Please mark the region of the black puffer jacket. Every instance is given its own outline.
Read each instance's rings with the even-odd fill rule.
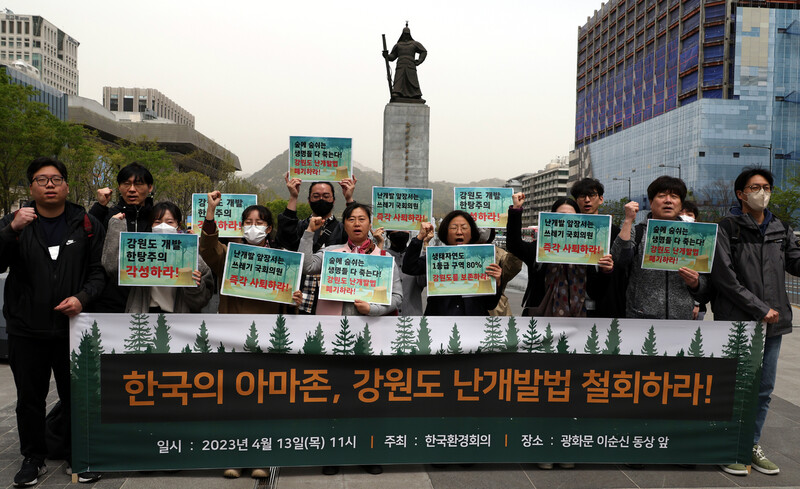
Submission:
[[[8,334],[44,338],[64,338],[68,336],[69,317],[53,309],[67,297],[76,296],[84,308],[102,291],[106,276],[101,261],[105,231],[96,219],[86,213],[83,207],[67,202],[65,209],[68,231],[60,246],[58,258],[53,261],[46,244],[41,237],[39,221],[35,219],[18,234],[9,226],[15,214],[8,214],[0,222],[0,272],[10,269],[5,287],[3,313],[7,322]]]

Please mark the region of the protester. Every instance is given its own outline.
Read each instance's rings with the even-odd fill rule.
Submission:
[[[530,316],[559,317],[587,317],[586,303],[589,298],[589,284],[595,282],[597,290],[604,290],[608,285],[614,266],[610,253],[600,258],[597,266],[556,264],[543,264],[536,261],[537,241],[531,243],[521,240],[521,216],[525,197],[523,193],[516,193],[512,196],[513,204],[509,211],[507,227],[507,247],[510,252],[521,258],[528,267],[528,285],[523,299],[524,309],[523,315]],[[578,214],[579,208],[577,202],[562,196],[556,200],[551,207],[551,212]]]
[[[592,317],[603,317],[618,318],[625,317],[625,295],[627,287],[627,276],[625,268],[616,267],[607,281],[592,281],[587,286],[587,291],[590,297],[586,302],[587,316]],[[570,190],[571,194],[580,207],[580,213],[598,215],[600,206],[604,203],[604,187],[599,180],[591,178],[585,178],[573,184]],[[615,240],[620,230],[619,225],[611,224],[610,243]]]
[[[46,398],[50,389],[50,375],[52,370],[64,416],[70,420],[70,371],[69,318],[78,314],[103,290],[105,275],[101,263],[104,229],[100,222],[81,207],[66,200],[69,192],[67,169],[61,161],[40,156],[27,167],[27,174],[32,200],[17,211],[5,216],[0,223],[0,270],[10,269],[5,288],[5,305],[3,312],[7,323],[9,360],[17,391],[16,413],[21,453],[25,459],[14,478],[14,485],[33,486],[47,470],[45,463],[47,452],[45,429]],[[78,475],[79,482],[96,482],[100,474],[85,472]],[[64,432],[69,447],[70,434],[68,426]]]
[[[780,472],[779,467],[768,459],[759,443],[775,383],[782,336],[792,332],[792,307],[787,295],[785,284],[785,271],[796,276],[800,275],[800,249],[792,228],[774,216],[767,207],[773,187],[773,174],[767,170],[759,168],[745,168],[735,180],[734,189],[739,205],[731,208],[728,215],[719,223],[712,277],[715,293],[711,300],[715,320],[728,321],[759,321],[767,324],[753,442],[752,467],[762,473],[775,475]],[[736,475],[748,475],[746,464],[733,464],[722,467],[724,471]]]
[[[464,296],[460,295],[442,296],[428,296],[426,308],[424,314],[430,316],[487,316],[491,310],[497,306],[503,289],[501,284],[502,268],[496,263],[491,263],[484,273],[498,281],[496,294]],[[444,216],[438,230],[438,237],[444,245],[459,245],[476,244],[479,239],[479,230],[473,218],[466,212],[455,210]],[[425,256],[422,252],[423,244],[427,244],[433,237],[434,233],[433,223],[423,222],[417,236],[410,241],[402,266],[402,271],[410,275],[427,275],[426,260]]]
[[[222,195],[220,191],[215,190],[207,194],[207,207],[199,241],[199,253],[219,280],[223,280],[228,247],[220,241],[219,232],[214,216],[216,207],[221,203]],[[271,247],[269,236],[272,230],[273,221],[271,212],[265,207],[260,205],[253,205],[248,207],[243,211],[241,222],[245,243],[256,246]],[[222,314],[281,314],[296,313],[296,308],[285,304],[225,295],[220,295],[218,312]],[[237,478],[241,476],[242,468],[229,468],[224,471],[224,476],[230,478]],[[266,468],[254,468],[251,472],[252,478],[266,478],[269,474]],[[296,291],[293,296],[295,303],[299,302],[300,292]],[[239,238],[232,242],[242,242]]]
[[[422,293],[426,284],[426,278],[423,276],[416,276],[405,274],[401,269],[399,273],[401,281],[403,293],[403,300],[399,309],[399,314],[403,316],[423,316],[422,299]],[[410,233],[406,231],[391,231],[387,234],[389,241],[389,249],[385,251],[395,258],[395,263],[402,264],[407,250]]]
[[[357,254],[386,255],[384,251],[379,248],[369,238],[371,223],[371,212],[368,206],[353,201],[344,210],[342,220],[347,241],[345,245],[327,247],[324,251],[351,253]],[[362,315],[377,316],[388,315],[398,310],[403,298],[403,292],[399,269],[395,261],[394,266],[391,300],[389,305],[372,304],[362,300],[356,300],[352,303],[327,300],[317,300],[316,314],[346,316]],[[304,253],[303,267],[306,274],[320,274],[323,264],[323,250],[313,251],[314,234],[325,224],[325,218],[318,216],[312,216],[300,242],[299,251]],[[362,469],[371,474],[376,475],[384,472],[381,465],[364,465]],[[335,466],[327,466],[322,468],[325,475],[335,475],[340,469]]]
[[[302,237],[312,217],[320,217],[324,219],[324,225],[315,231],[313,243],[313,253],[326,246],[346,243],[346,238],[342,225],[332,214],[335,201],[334,185],[330,182],[313,182],[309,188],[308,202],[313,214],[304,220],[299,220],[297,214],[297,206],[299,191],[302,181],[298,178],[289,179],[288,171],[285,176],[286,185],[290,196],[286,209],[278,216],[277,240],[280,246],[293,251],[297,251]],[[300,312],[306,314],[314,314],[316,305],[315,300],[319,283],[319,275],[303,275],[302,294],[303,298],[299,308]],[[354,175],[352,178],[344,179],[339,183],[347,204],[353,202],[353,194],[357,180]]]
[[[214,291],[214,280],[211,270],[202,258],[198,256],[198,269],[192,272],[196,287],[130,287],[125,312],[132,313],[199,313],[209,301]],[[126,228],[125,215],[120,213],[109,219],[108,230],[103,250],[103,265],[111,280],[117,280],[119,272],[119,251],[120,235]],[[172,202],[162,202],[155,205],[152,210],[152,232],[166,234],[185,232],[185,227],[180,209]]]
[[[708,277],[686,267],[682,267],[676,272],[641,268],[644,252],[643,243],[646,232],[646,222],[633,226],[639,207],[638,202],[632,200],[624,206],[625,218],[619,234],[612,244],[611,253],[616,266],[628,268],[628,284],[626,298],[626,318],[672,319],[691,319],[695,301],[704,296],[708,288]],[[676,177],[662,176],[654,180],[647,189],[651,210],[647,219],[677,220],[687,193],[685,183]]]
[[[387,253],[380,249],[369,237],[371,218],[371,212],[368,206],[353,201],[346,208],[342,216],[347,243],[343,245],[326,247],[324,251],[379,255],[387,256]],[[353,304],[338,301],[318,300],[317,309],[317,314],[330,315],[363,315],[378,316],[387,315],[398,310],[403,298],[403,291],[399,269],[395,262],[393,276],[391,305],[372,304],[357,299]],[[299,251],[304,253],[303,270],[305,274],[319,274],[322,268],[323,258],[323,250],[313,251],[314,234],[326,223],[323,217],[315,216],[310,219],[307,229],[304,233],[300,243]]]
[[[138,163],[134,162],[120,169],[117,178],[120,201],[112,207],[108,207],[113,191],[108,187],[97,190],[97,202],[89,209],[89,214],[97,218],[105,229],[111,217],[120,213],[124,213],[126,226],[124,231],[135,232],[149,232],[152,221],[151,215],[153,203],[151,195],[153,188],[154,179],[148,169]],[[117,280],[108,280],[102,294],[88,307],[87,312],[117,313],[123,312],[127,303],[129,288],[119,286]]]
[[[683,201],[682,209],[679,215],[679,218],[686,222],[694,222],[698,221],[700,215],[698,206],[692,201]],[[707,313],[707,302],[702,303],[695,301],[692,315],[693,319],[703,321],[706,313]]]

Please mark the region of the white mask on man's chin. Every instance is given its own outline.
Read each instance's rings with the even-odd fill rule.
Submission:
[[[680,215],[679,217],[682,221],[687,222],[695,222],[695,218],[691,216],[687,215]]]

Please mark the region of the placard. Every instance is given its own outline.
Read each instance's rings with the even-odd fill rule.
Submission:
[[[298,178],[305,181],[339,181],[352,177],[352,138],[337,138],[290,136],[289,163],[289,178]]]
[[[300,290],[303,265],[303,254],[290,251],[236,243],[229,243],[227,253],[222,285],[220,293],[224,295],[289,304],[294,304],[292,295],[295,290]]]
[[[539,223],[536,261],[543,263],[575,264],[596,265],[601,257],[610,253],[611,216],[605,215],[557,213],[541,212],[539,216]]]
[[[214,216],[219,232],[219,237],[243,237],[243,232],[241,225],[243,212],[247,207],[257,204],[257,195],[253,194],[223,194],[221,196],[221,202],[215,209]],[[192,211],[191,232],[199,235],[201,231],[203,223],[206,217],[207,201],[207,194],[196,193],[192,195]]]
[[[647,223],[647,232],[644,242],[642,269],[678,270],[684,266],[700,273],[710,273],[713,265],[717,232],[717,224],[713,223],[692,222],[650,219]]]
[[[325,251],[323,255],[323,262],[320,280],[319,299],[352,302],[356,300],[361,300],[371,303],[391,305],[394,259],[391,255],[375,255]]]
[[[427,296],[470,295],[490,295],[496,293],[496,280],[485,272],[489,264],[495,263],[495,246],[490,244],[475,244],[473,245],[439,246],[427,246],[426,251],[426,265],[428,285]]]
[[[154,286],[197,287],[191,272],[198,269],[198,242],[199,236],[192,234],[175,233],[165,234],[153,233],[121,232],[120,237],[118,285],[123,286]]]
[[[501,187],[454,187],[454,209],[466,212],[473,218],[479,228],[505,228],[507,224],[509,207],[513,205],[513,189]]]
[[[376,229],[382,227],[386,230],[409,231],[419,231],[421,222],[432,222],[433,212],[432,189],[381,187],[374,186],[372,194],[372,206],[373,216],[372,228]]]
[[[579,463],[723,464],[750,463],[765,326],[754,322],[690,321],[638,319],[435,316],[334,316],[222,314],[83,314],[70,318],[73,434],[72,469],[78,471],[164,470],[263,466],[264,461],[275,466],[455,463],[520,463],[569,461]]]

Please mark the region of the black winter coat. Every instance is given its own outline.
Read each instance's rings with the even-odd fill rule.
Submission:
[[[74,296],[81,302],[84,309],[102,290],[106,279],[101,260],[105,232],[98,220],[86,213],[83,207],[67,202],[65,209],[68,231],[61,243],[57,260],[53,260],[41,234],[39,220],[34,220],[18,234],[9,226],[14,217],[13,213],[5,216],[0,223],[0,272],[10,271],[5,285],[3,313],[6,319],[8,334],[42,338],[67,338],[69,330],[69,321],[67,316],[53,309],[67,297]]]

